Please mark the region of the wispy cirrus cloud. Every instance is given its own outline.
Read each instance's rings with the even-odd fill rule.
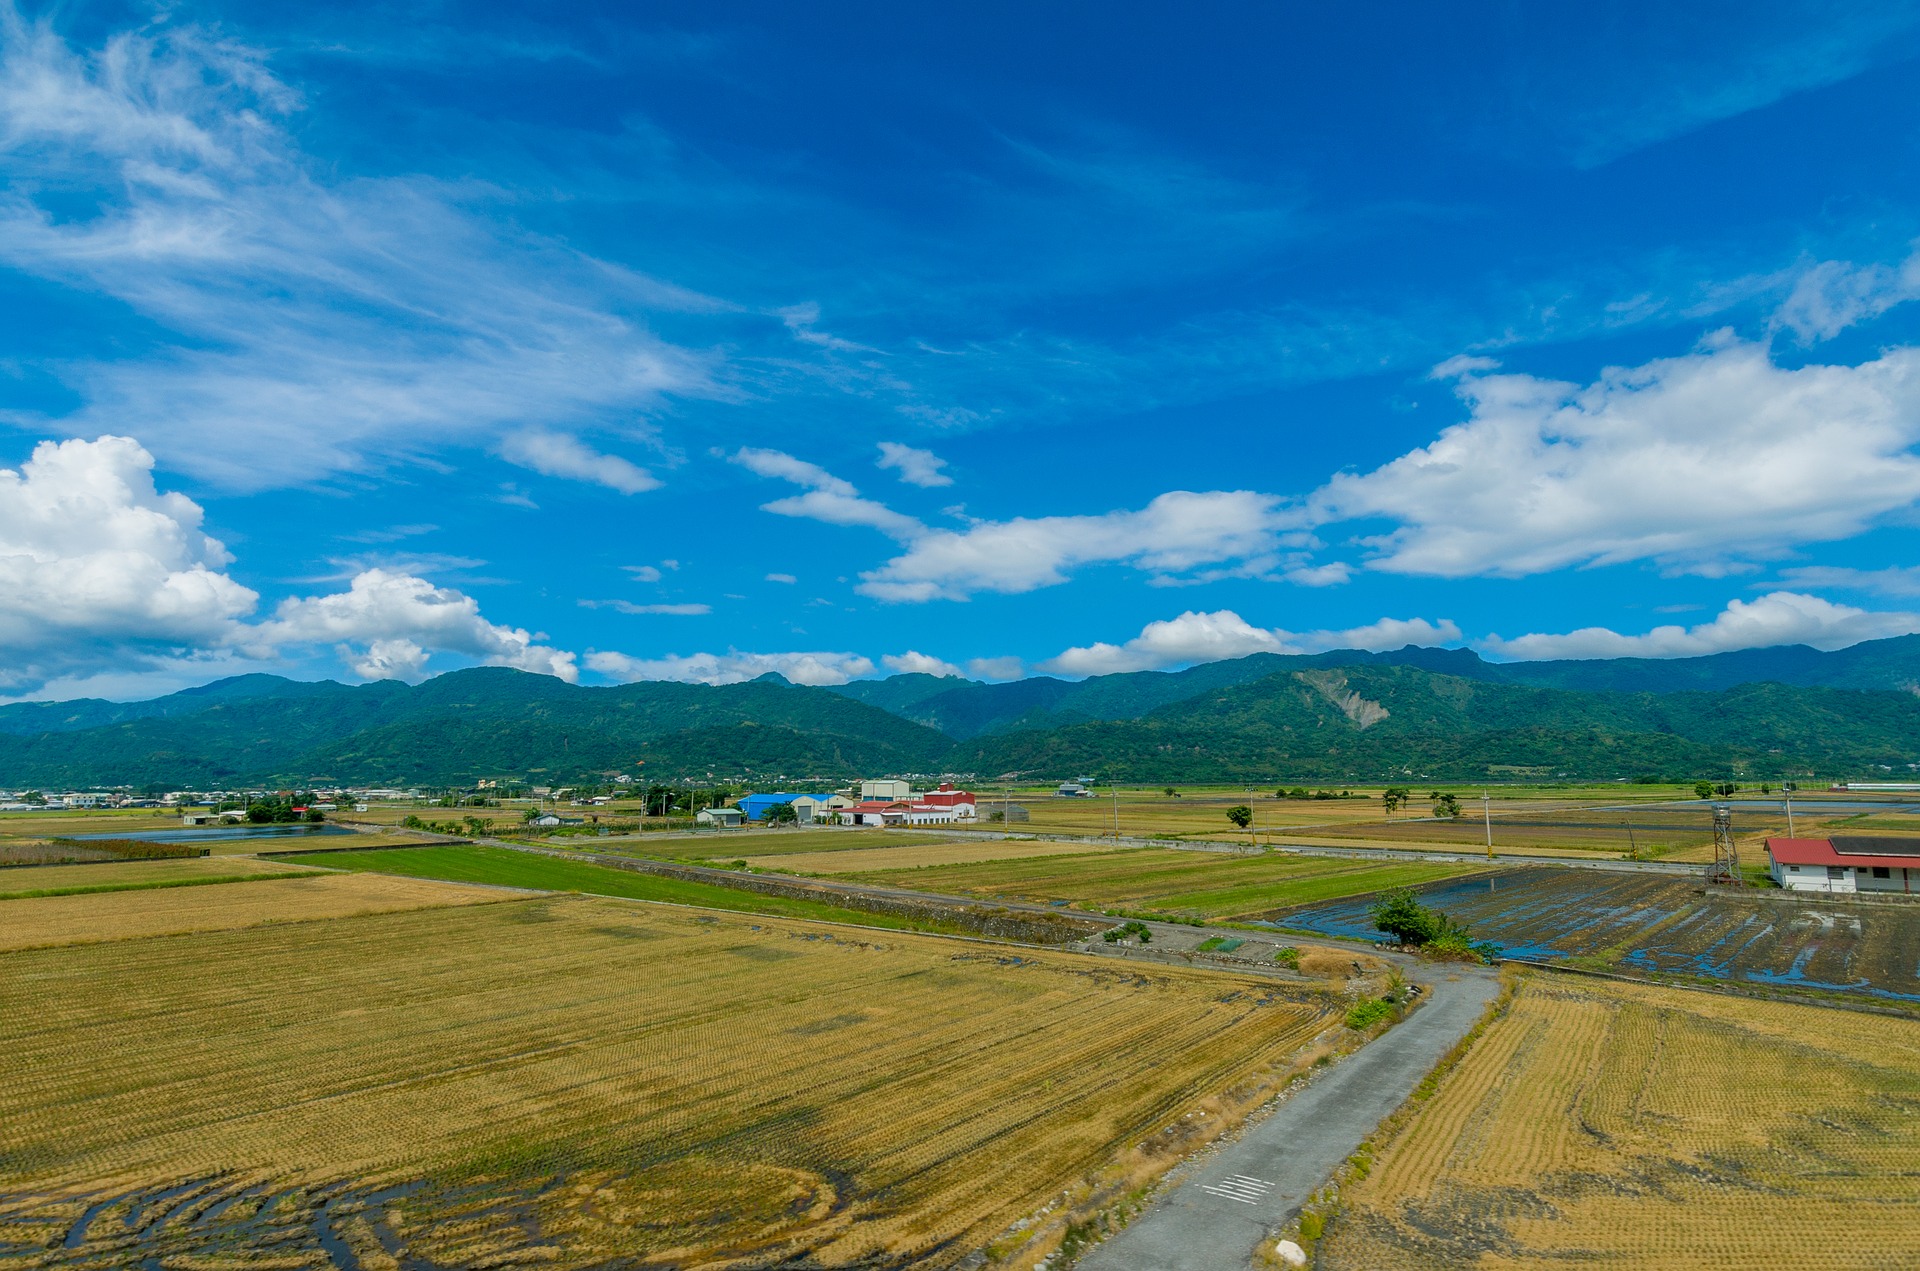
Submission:
[[[712,355],[672,345],[650,331],[649,313],[722,313],[730,307],[514,229],[502,218],[480,214],[499,191],[414,177],[335,179],[301,153],[289,123],[304,103],[256,50],[185,23],[121,33],[86,51],[9,6],[0,11],[0,153],[11,181],[0,198],[0,263],[121,302],[164,333],[144,357],[68,361],[59,371],[86,399],[65,427],[130,431],[214,481],[243,490],[309,479],[315,471],[372,469],[451,445],[502,445],[527,466],[632,492],[653,479],[629,462],[601,456],[552,424],[616,430],[666,395],[722,395]]]

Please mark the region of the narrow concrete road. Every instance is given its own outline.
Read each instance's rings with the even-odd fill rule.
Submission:
[[[1412,1091],[1439,1060],[1472,1026],[1498,992],[1497,976],[1486,968],[1437,970],[1430,1000],[1388,1033],[1324,1072],[1236,1140],[1194,1165],[1138,1219],[1075,1264],[1086,1271],[1241,1271],[1251,1265],[1257,1246],[1290,1220],[1307,1198]]]

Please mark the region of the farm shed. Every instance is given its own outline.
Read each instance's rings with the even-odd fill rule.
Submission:
[[[1781,887],[1791,890],[1831,893],[1877,892],[1913,894],[1920,885],[1920,836],[1836,836],[1831,839],[1769,838],[1767,842],[1771,876]]]
[[[765,819],[768,811],[772,807],[792,803],[803,796],[790,792],[777,792],[779,793],[749,794],[737,800],[737,806],[747,821],[761,821]]]
[[[719,807],[700,810],[694,817],[696,824],[701,825],[725,827],[740,827],[744,821],[744,814],[737,808]]]

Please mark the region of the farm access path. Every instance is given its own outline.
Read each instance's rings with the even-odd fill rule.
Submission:
[[[1498,975],[1488,968],[1463,968],[1434,978],[1428,1000],[1404,1021],[1324,1071],[1233,1140],[1178,1168],[1170,1185],[1138,1218],[1076,1263],[1086,1271],[1241,1271],[1254,1266],[1259,1245],[1276,1235],[1332,1173],[1410,1095],[1425,1076],[1477,1022],[1498,993]]]

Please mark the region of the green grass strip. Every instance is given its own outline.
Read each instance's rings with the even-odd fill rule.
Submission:
[[[326,856],[324,867],[431,879],[564,892],[576,892],[786,917],[850,923],[890,929],[952,933],[960,928],[838,906],[810,900],[767,895],[710,884],[647,874],[581,861],[554,858],[483,845],[340,852]]]

